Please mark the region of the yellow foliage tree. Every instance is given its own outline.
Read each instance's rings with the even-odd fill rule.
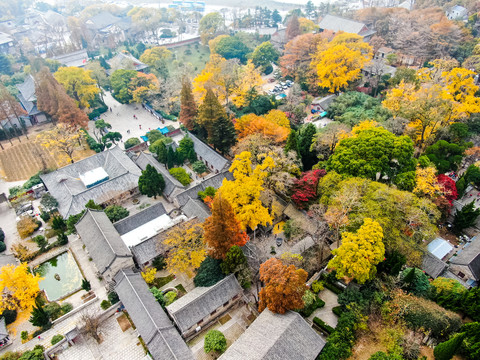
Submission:
[[[252,113],[243,116],[236,121],[235,128],[238,133],[238,137],[241,139],[253,134],[262,134],[262,136],[271,140],[276,143],[281,143],[286,140],[290,132],[289,120],[283,112],[279,110],[273,110],[264,116],[258,116]]]
[[[243,107],[246,103],[246,98],[248,93],[252,90],[262,86],[264,82],[258,69],[256,69],[252,61],[248,60],[247,64],[241,67],[239,73],[239,77],[237,85],[233,90],[234,96],[232,99],[233,103],[238,107]]]
[[[310,33],[314,32],[319,29],[319,26],[314,23],[313,21],[303,17],[299,17],[301,18],[298,18],[299,23],[302,34]]]
[[[11,245],[11,250],[15,257],[21,261],[27,261],[31,259],[32,254],[28,248],[25,245],[18,243]]]
[[[42,279],[39,274],[34,275],[29,271],[27,263],[23,263],[18,266],[12,265],[3,266],[0,270],[0,291],[1,295],[0,302],[0,313],[7,309],[12,310],[25,310],[34,305],[36,296],[40,290],[39,283]]]
[[[177,225],[167,232],[163,241],[163,242],[170,250],[166,261],[168,271],[177,274],[184,273],[191,278],[194,274],[194,270],[198,268],[207,255],[206,245],[204,244],[203,237],[204,232],[202,225],[196,222],[189,221]]]
[[[258,164],[255,168],[252,167],[251,156],[250,152],[245,151],[236,156],[229,171],[233,173],[234,179],[232,182],[224,178],[222,185],[219,190],[224,198],[229,201],[243,230],[247,228],[254,229],[260,224],[265,225],[272,222],[272,217],[267,208],[264,207],[260,199],[260,195],[263,190],[264,179],[268,174],[269,169],[276,166],[272,158],[268,156],[263,160],[262,164]]]
[[[208,44],[210,51],[211,54],[216,54],[216,47],[220,41],[221,40],[224,38],[228,38],[230,36],[222,34],[209,41],[208,40]]]
[[[383,230],[379,223],[369,218],[365,218],[362,226],[354,233],[346,232],[342,234],[342,243],[339,248],[332,251],[332,254],[336,256],[328,263],[328,267],[336,270],[337,274],[337,278],[345,278],[356,279],[359,283],[363,283],[368,280],[373,278],[376,273],[376,265],[384,259],[385,250],[383,242]]]
[[[418,196],[427,197],[431,199],[443,195],[443,186],[437,182],[436,169],[431,166],[424,168],[418,166],[416,170],[415,177],[416,186],[412,192]]]
[[[274,109],[270,111],[264,116],[266,120],[276,124],[289,130],[290,130],[290,122],[288,118],[284,112],[280,110]]]
[[[312,60],[311,66],[316,72],[319,86],[329,89],[330,92],[337,93],[348,85],[352,81],[356,80],[359,77],[362,67],[372,59],[372,47],[367,43],[363,42],[362,37],[356,34],[342,33],[338,33],[330,43],[320,42],[318,45],[317,51]]]
[[[51,130],[42,132],[38,135],[36,140],[40,145],[48,150],[52,155],[61,162],[67,160],[72,163],[74,162],[73,155],[80,141],[80,132],[63,124],[60,123]]]
[[[82,109],[84,108],[88,108],[95,98],[95,97],[100,91],[96,84],[96,82],[92,77],[92,71],[83,69],[78,67],[60,67],[54,75],[55,79],[64,87],[67,94],[75,100],[77,105]]]
[[[157,271],[157,269],[155,268],[151,268],[142,273],[141,271],[141,274],[146,283],[150,285],[151,284],[153,283],[155,279],[155,275]]]
[[[21,238],[24,239],[32,234],[36,230],[37,226],[36,222],[29,216],[23,216],[17,223],[17,230]]]
[[[157,67],[157,62],[163,60],[167,60],[171,58],[171,51],[170,51],[164,46],[158,46],[150,49],[146,49],[142,55],[141,55],[139,60],[148,65],[152,67]]]

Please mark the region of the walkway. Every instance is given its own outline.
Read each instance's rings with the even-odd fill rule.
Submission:
[[[330,326],[336,328],[338,321],[338,317],[332,312],[332,308],[339,305],[337,300],[338,296],[334,293],[328,289],[324,289],[319,293],[319,297],[325,302],[325,306],[321,308],[315,310],[308,318],[312,323],[314,317],[318,317]]]
[[[104,98],[106,105],[113,110],[109,110],[99,117],[112,125],[112,127],[109,131],[118,132],[122,134],[122,140],[125,141],[130,138],[135,137],[141,140],[140,136],[144,135],[151,129],[155,129],[171,125],[176,128],[180,126],[179,122],[166,120],[164,124],[146,110],[139,104],[122,104],[115,100],[110,92],[106,92]],[[96,130],[94,121],[89,121],[88,131],[91,136],[95,138],[93,131]],[[136,115],[137,119],[132,116]],[[130,130],[130,134],[126,132]]]

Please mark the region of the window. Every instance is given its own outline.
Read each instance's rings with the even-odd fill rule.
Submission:
[[[464,278],[465,276],[465,274],[461,272],[459,272],[458,275],[460,278]]]

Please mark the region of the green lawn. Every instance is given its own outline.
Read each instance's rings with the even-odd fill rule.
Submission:
[[[172,53],[172,57],[173,61],[169,65],[169,70],[171,73],[179,71],[187,64],[191,64],[192,70],[193,72],[192,76],[197,74],[202,71],[206,63],[209,59],[210,53],[208,46],[204,46],[199,43],[192,44],[183,46],[170,49]]]

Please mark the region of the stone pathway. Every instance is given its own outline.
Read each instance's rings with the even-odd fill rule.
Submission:
[[[116,319],[119,314],[115,314],[105,320],[99,330],[103,340],[100,345],[93,339],[84,335],[80,335],[76,340],[75,345],[69,347],[57,355],[59,360],[142,360],[145,356],[145,352],[138,338],[135,330],[131,327],[123,333]]]
[[[112,127],[109,131],[118,132],[122,134],[122,140],[125,141],[130,138],[135,137],[139,138],[144,135],[151,129],[156,129],[171,125],[176,128],[179,128],[180,124],[176,121],[165,120],[164,124],[146,110],[139,104],[122,104],[114,99],[110,92],[106,92],[104,98],[106,105],[113,110],[109,110],[99,117],[112,125]],[[89,121],[88,131],[91,136],[95,138],[94,133],[95,125],[94,121]],[[138,118],[136,119],[132,116],[134,115]],[[123,144],[119,145],[123,148]]]
[[[318,317],[330,326],[336,328],[338,321],[338,317],[332,312],[332,308],[339,305],[337,300],[338,296],[334,293],[328,289],[324,289],[319,293],[319,297],[325,302],[325,306],[321,308],[315,310],[308,318],[312,323],[314,317]]]

